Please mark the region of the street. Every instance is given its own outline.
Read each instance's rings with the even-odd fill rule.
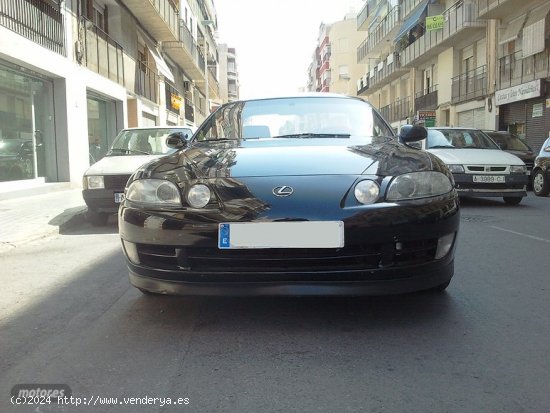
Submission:
[[[467,200],[462,202],[461,225],[455,263],[455,276],[446,294],[420,293],[401,296],[338,298],[239,298],[165,297],[145,296],[130,286],[115,223],[99,229],[85,223],[70,232],[33,242],[1,254],[0,337],[0,382],[2,393],[0,412],[218,412],[314,412],[547,412],[550,401],[550,199],[530,195],[518,206],[507,206],[501,199]],[[15,384],[66,384],[82,404],[13,406],[8,397]],[[153,404],[128,404],[123,398],[160,398]],[[188,400],[177,406],[166,402],[165,398]],[[102,404],[117,397],[114,407]]]

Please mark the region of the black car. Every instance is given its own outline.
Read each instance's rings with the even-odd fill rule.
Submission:
[[[451,174],[443,162],[430,153],[413,148],[405,143],[426,138],[426,128],[408,125],[402,128],[399,141],[389,125],[370,104],[360,99],[331,94],[307,94],[294,97],[238,101],[223,105],[207,118],[188,145],[184,142],[179,145],[185,149],[141,167],[129,180],[119,212],[119,230],[132,284],[145,293],[196,295],[264,295],[389,294],[431,289],[443,291],[454,274],[454,254],[459,222],[459,204]]]
[[[502,150],[513,154],[520,158],[525,163],[527,170],[527,174],[531,176],[536,155],[533,151],[532,148],[516,135],[507,131],[501,131],[483,130]]]
[[[550,193],[550,137],[544,143],[539,154],[536,158],[533,170],[533,178],[532,182],[533,188],[533,192],[538,196],[548,196]]]

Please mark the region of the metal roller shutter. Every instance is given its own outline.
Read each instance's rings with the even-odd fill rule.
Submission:
[[[528,144],[532,147],[534,151],[538,153],[544,142],[548,137],[548,132],[550,129],[550,109],[546,107],[546,101],[544,97],[539,99],[534,99],[527,102],[526,125],[526,139]],[[540,110],[540,106],[542,106],[542,116],[533,117],[533,109],[535,105],[540,105],[536,108]]]
[[[473,110],[464,111],[458,113],[458,127],[463,127],[485,129],[485,108],[481,107]]]

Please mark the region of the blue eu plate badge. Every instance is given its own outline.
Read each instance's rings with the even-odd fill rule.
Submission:
[[[230,248],[230,225],[226,223],[222,224],[219,224],[219,248],[222,249],[226,248]]]

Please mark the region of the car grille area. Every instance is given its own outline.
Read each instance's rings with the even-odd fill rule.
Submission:
[[[313,275],[318,280],[318,275],[343,274],[350,274],[376,270],[382,268],[388,269],[428,263],[434,260],[438,239],[381,244],[348,246],[335,249],[250,249],[222,250],[215,248],[180,247],[143,244],[136,244],[141,266],[170,271],[178,271],[195,274],[222,275],[226,276],[233,274],[235,279],[251,273],[266,279],[273,279],[273,275],[277,275],[276,279],[287,274]],[[337,279],[346,279],[339,275]]]
[[[110,189],[123,191],[129,178],[130,178],[130,175],[105,175],[104,177],[104,181],[105,189]]]

